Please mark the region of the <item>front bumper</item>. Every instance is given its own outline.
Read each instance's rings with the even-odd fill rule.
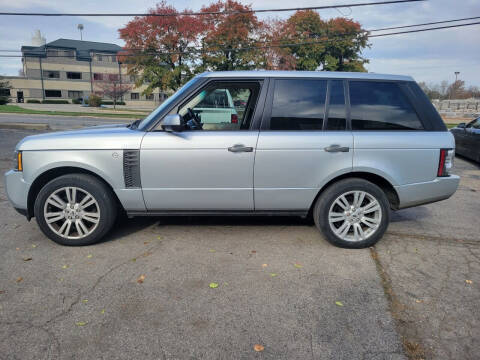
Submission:
[[[28,201],[27,201],[30,184],[26,183],[23,178],[23,173],[18,171],[10,170],[5,175],[5,189],[9,200],[12,204],[15,209],[20,212],[26,211],[28,207]]]
[[[453,195],[459,186],[460,177],[456,175],[451,175],[447,177],[438,177],[433,181],[397,186],[395,188],[399,197],[399,209],[425,204],[447,199]]]

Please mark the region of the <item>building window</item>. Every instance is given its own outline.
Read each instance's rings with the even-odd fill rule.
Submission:
[[[154,100],[154,94],[153,93],[149,95],[146,95],[146,100]]]
[[[83,92],[81,91],[73,91],[69,90],[68,93],[68,97],[74,99],[82,98],[83,96]]]
[[[112,61],[112,62],[116,62],[117,61],[116,56],[117,55],[114,55],[111,57]]]
[[[62,97],[62,95],[61,90],[45,90],[45,97]]]
[[[99,80],[99,81],[103,80],[103,74],[99,73],[95,73],[93,74],[94,76],[94,80]]]
[[[67,72],[66,75],[67,75],[67,79],[82,79],[82,73],[78,72]]]
[[[51,49],[47,50],[47,57],[57,57],[59,55],[57,50],[56,50]]]
[[[131,100],[139,100],[139,93],[131,93]]]
[[[0,88],[0,96],[10,96],[11,94],[10,89],[6,88]]]
[[[129,78],[130,78],[130,82],[135,83],[137,80],[137,76],[135,75],[130,75]]]
[[[96,55],[97,61],[103,61],[103,59],[102,55]]]
[[[48,71],[44,70],[43,73],[43,77],[49,79],[58,79],[60,78],[60,74],[59,71]]]

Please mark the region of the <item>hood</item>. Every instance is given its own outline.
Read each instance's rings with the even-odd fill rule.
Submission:
[[[118,125],[107,125],[97,126],[68,131],[45,133],[26,137],[17,144],[16,150],[26,151],[43,150],[65,150],[128,149],[139,149],[144,132],[130,129],[123,123]]]

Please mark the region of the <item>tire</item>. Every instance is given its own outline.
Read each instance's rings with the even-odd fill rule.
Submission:
[[[363,248],[372,246],[380,240],[388,227],[390,215],[390,207],[389,202],[383,190],[376,185],[366,180],[359,178],[349,178],[337,182],[329,186],[316,201],[313,211],[314,220],[317,227],[331,244],[344,248]],[[344,199],[351,205],[356,202],[355,209],[345,203]],[[361,201],[360,207],[357,205]]]
[[[116,200],[110,188],[102,181],[91,175],[76,173],[61,176],[50,181],[41,189],[36,198],[34,206],[34,213],[39,227],[46,236],[58,244],[70,246],[80,246],[89,245],[99,242],[108,232],[114,224],[117,214]]]

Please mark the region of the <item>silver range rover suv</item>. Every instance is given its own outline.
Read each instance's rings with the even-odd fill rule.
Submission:
[[[6,189],[12,205],[29,219],[35,217],[43,233],[57,243],[68,245],[87,245],[99,241],[112,227],[118,214],[125,212],[128,216],[207,215],[272,215],[311,216],[328,241],[340,247],[361,248],[373,245],[382,237],[388,225],[390,211],[447,199],[456,191],[460,177],[450,174],[456,142],[426,96],[411,77],[361,73],[254,71],[204,73],[192,79],[148,116],[129,125],[101,126],[73,131],[50,133],[26,137],[16,146],[17,167],[6,173]]]

